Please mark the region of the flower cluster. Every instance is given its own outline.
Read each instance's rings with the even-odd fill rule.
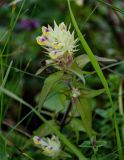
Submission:
[[[33,139],[34,143],[40,147],[43,151],[43,153],[50,157],[55,157],[60,153],[61,149],[61,144],[58,138],[59,137],[57,137],[53,135],[51,139],[50,138],[46,138],[42,139],[40,137],[36,136],[33,137]]]
[[[48,27],[43,26],[42,29],[42,35],[37,37],[36,39],[38,44],[42,46],[47,52],[46,52],[52,60],[53,61],[59,62],[60,60],[65,61],[67,61],[64,63],[70,62],[72,60],[72,56],[73,54],[76,50],[76,45],[77,39],[74,39],[74,30],[71,34],[70,31],[70,26],[68,29],[67,26],[62,21],[58,26],[54,20],[54,28],[52,28],[49,24]]]

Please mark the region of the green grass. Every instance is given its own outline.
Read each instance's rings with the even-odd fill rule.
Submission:
[[[105,89],[110,101],[111,106],[113,110],[114,117],[113,119],[115,127],[116,136],[117,142],[117,146],[119,155],[119,159],[122,160],[123,160],[124,156],[123,158],[122,144],[121,143],[119,131],[118,124],[116,116],[115,108],[112,100],[111,94],[109,89],[108,84],[99,65],[93,53],[88,44],[84,38],[77,24],[74,16],[70,5],[70,1],[68,0],[68,4],[71,17],[72,21],[72,22],[76,31],[80,41],[85,51],[89,57],[90,60],[92,64],[100,79]]]
[[[4,77],[5,69],[3,63],[4,65],[4,60],[6,62],[6,64],[9,60],[8,56],[5,60],[3,58],[3,52],[4,54],[6,47],[7,49],[6,55],[7,53],[8,55],[10,44],[10,42],[12,34],[13,31],[18,19],[19,19],[19,17],[24,6],[25,0],[24,0],[21,6],[21,8],[20,8],[15,20],[14,21],[15,14],[15,10],[12,6],[12,15],[10,20],[10,24],[9,31],[5,33],[1,39],[2,41],[3,37],[7,37],[7,38],[5,42],[5,44],[3,48],[0,52],[0,59],[1,77],[0,81],[2,86],[4,86],[7,79],[8,73],[9,75],[10,68],[11,67],[12,63],[10,63],[10,67],[9,67],[7,73],[6,71],[5,79]],[[2,124],[3,113],[4,115],[3,111],[4,103],[3,105],[4,97],[1,93],[0,95],[1,102],[1,106],[0,109],[1,107],[0,114],[0,121]]]

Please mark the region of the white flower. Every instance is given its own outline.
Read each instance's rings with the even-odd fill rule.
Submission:
[[[84,0],[75,0],[75,3],[79,6],[83,6],[84,2]]]
[[[37,37],[36,39],[38,44],[45,48],[50,58],[54,60],[58,59],[62,57],[66,54],[71,55],[76,51],[76,46],[77,38],[75,41],[74,36],[74,30],[71,34],[70,31],[69,32],[70,28],[71,27],[67,28],[67,26],[62,21],[58,26],[54,20],[54,30],[49,24],[48,27],[42,27],[42,35]]]
[[[34,143],[40,147],[43,151],[43,153],[47,155],[47,156],[54,157],[55,157],[60,153],[61,149],[61,144],[58,138],[59,137],[57,137],[53,135],[51,139],[50,138],[46,138],[42,139],[40,137],[36,136],[33,137],[33,139]]]

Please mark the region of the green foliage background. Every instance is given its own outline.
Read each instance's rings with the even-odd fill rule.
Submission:
[[[38,135],[42,137],[55,133],[61,137],[63,151],[60,156],[56,158],[61,160],[79,159],[75,155],[79,154],[81,158],[80,152],[89,159],[94,160],[98,159],[103,160],[111,159],[115,160],[119,158],[117,150],[119,150],[116,143],[116,135],[113,122],[113,111],[107,95],[100,90],[103,86],[92,66],[85,56],[86,61],[79,63],[87,63],[83,69],[91,74],[84,74],[87,88],[91,88],[91,90],[87,90],[83,93],[88,99],[88,103],[84,100],[82,103],[88,110],[89,104],[92,111],[92,122],[95,144],[93,145],[87,136],[85,128],[80,118],[76,116],[69,122],[65,126],[61,135],[58,131],[60,127],[58,123],[66,109],[68,102],[63,93],[66,93],[67,86],[61,83],[53,89],[44,104],[44,108],[41,115],[43,115],[47,121],[42,118],[37,111],[28,109],[26,106],[30,107],[39,105],[40,93],[44,83],[48,76],[57,70],[50,68],[47,69],[39,75],[35,74],[40,67],[44,66],[44,62],[47,58],[44,53],[44,51],[36,42],[36,38],[41,32],[41,26],[49,24],[53,26],[54,19],[58,24],[63,21],[67,25],[71,24],[71,30],[75,30],[72,23],[67,2],[66,0],[36,0],[22,1],[13,6],[8,5],[13,1],[7,1],[5,0],[0,2],[0,66],[0,83],[2,88],[0,90],[0,123],[1,127],[0,132],[0,159],[3,160],[9,159],[16,160],[21,160],[34,159],[38,160],[42,159],[47,160],[51,159],[43,154],[33,143],[32,138],[33,135]],[[73,0],[71,3],[72,10],[80,30],[93,52],[95,56],[104,57],[117,60],[117,61],[107,61],[102,59],[99,63],[107,80],[112,97],[119,129],[123,152],[124,138],[124,133],[123,126],[124,121],[123,108],[123,91],[124,63],[123,59],[124,49],[124,15],[123,11],[124,5],[124,1],[113,0],[110,6],[111,1],[84,0],[84,4],[82,6],[78,6]],[[38,27],[29,29],[21,27],[21,21],[25,19],[28,20],[38,21],[39,25]],[[79,42],[79,51],[74,55],[76,56],[86,54],[86,52]],[[45,88],[42,95],[47,94],[47,90],[53,85],[48,81],[46,85],[47,87],[49,83],[49,88]],[[90,120],[85,120],[85,124],[88,125]],[[49,126],[54,126],[52,130]],[[94,92],[94,90],[98,90],[99,92]],[[74,36],[77,37],[76,31]],[[57,94],[53,94],[56,90]],[[65,141],[69,138],[69,142]],[[55,82],[57,81],[55,77]]]

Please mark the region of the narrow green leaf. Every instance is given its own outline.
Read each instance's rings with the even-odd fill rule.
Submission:
[[[43,67],[38,69],[36,73],[35,74],[35,75],[39,75],[40,74],[47,68],[48,68],[48,65],[47,65]]]
[[[62,106],[65,107],[67,106],[67,97],[63,94],[59,94],[59,96]]]
[[[85,54],[81,55],[80,55],[75,58],[76,62],[80,68],[86,67],[84,66],[87,65],[90,61],[89,57]]]
[[[101,94],[105,91],[105,89],[93,90],[88,89],[90,90],[85,90],[85,89],[81,91],[81,97],[86,98],[92,98],[97,96]]]
[[[106,80],[98,63],[92,51],[84,38],[78,26],[72,11],[70,4],[70,0],[68,0],[68,4],[71,17],[72,21],[78,36],[81,43],[85,51],[89,57],[90,60],[100,79],[105,89],[110,101],[110,103],[112,107],[114,115],[114,122],[116,134],[117,144],[119,156],[119,159],[122,160],[124,159],[123,156],[122,145],[121,143],[119,131],[116,117],[116,114],[113,102],[111,96],[110,90],[109,89],[108,84]]]
[[[118,104],[120,115],[124,116],[123,102],[123,81],[121,81],[119,86],[118,95]],[[121,130],[122,134],[122,142],[124,145],[124,120],[122,120]]]
[[[123,82],[122,80],[119,86],[118,97],[118,102],[119,106],[117,107],[119,107],[119,111],[122,116],[124,114],[123,103]]]
[[[79,67],[82,68],[86,66],[84,65],[87,65],[90,61],[89,57],[87,56],[89,55],[84,54],[82,55],[80,55],[75,58],[76,61]],[[113,59],[106,58],[102,57],[95,56],[96,59],[101,62],[117,62],[117,60]]]
[[[90,101],[86,99],[82,99],[82,98],[78,100],[77,104],[77,108],[81,116],[83,126],[89,137],[92,137],[92,115],[90,106],[88,101]]]
[[[101,62],[117,62],[117,60],[115,59],[107,58],[103,57],[95,56],[96,59]]]
[[[81,144],[80,145],[81,148],[93,148],[93,144],[92,146],[91,141],[86,141]],[[107,146],[107,141],[96,141],[96,147],[100,147]]]
[[[1,86],[4,87],[5,85],[9,74],[13,63],[13,61],[11,61],[9,65],[4,78]]]
[[[85,81],[82,70],[80,69],[75,60],[68,70],[70,71],[80,78],[85,85]]]
[[[124,15],[124,10],[121,9],[111,4],[106,2],[103,0],[96,0],[99,2],[106,5],[114,10],[119,12]]]
[[[38,111],[40,111],[46,98],[53,86],[55,84],[60,80],[62,79],[64,73],[62,71],[58,71],[58,72],[51,74],[45,81],[41,91],[39,104],[38,105]]]
[[[28,154],[23,152],[22,154],[26,157],[31,160],[35,160],[33,158],[28,155]]]
[[[4,87],[6,83],[11,69],[13,62],[12,60],[9,65],[4,78],[2,82],[1,86]],[[3,96],[0,91],[1,104],[0,113],[0,125],[1,125],[4,113],[3,100]]]

